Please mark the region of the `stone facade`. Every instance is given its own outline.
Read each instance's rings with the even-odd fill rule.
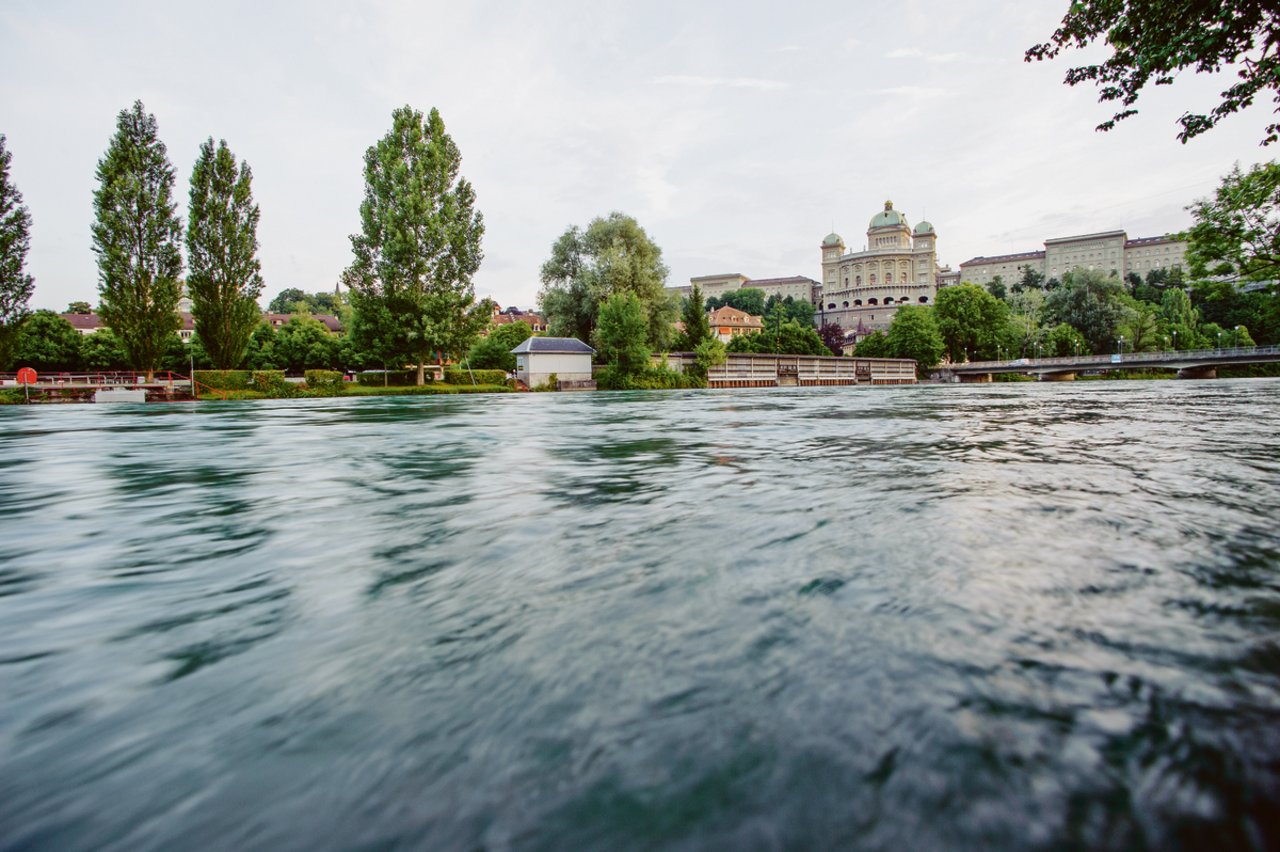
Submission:
[[[817,306],[821,289],[819,282],[804,276],[796,276],[761,279],[751,279],[738,272],[714,275],[691,277],[689,285],[670,287],[666,289],[685,296],[689,294],[694,284],[698,285],[705,299],[724,296],[726,293],[745,288],[761,289],[765,294],[766,299],[775,295],[782,299],[791,297],[797,301],[805,301]]]
[[[842,237],[832,232],[821,243],[822,283],[817,322],[836,322],[846,329],[874,330],[887,328],[898,306],[905,304],[931,305],[936,297],[939,276],[943,274],[937,263],[937,234],[930,222],[922,221],[912,228],[903,214],[886,200],[884,210],[872,217],[868,227],[866,248],[859,252],[847,252]]]
[[[976,257],[959,265],[961,281],[987,286],[998,274],[1007,287],[1022,278],[1024,268],[1028,266],[1048,279],[1061,279],[1064,273],[1078,267],[1098,270],[1123,277],[1132,272],[1143,277],[1152,270],[1182,268],[1185,264],[1186,243],[1168,236],[1130,239],[1123,230],[1044,240],[1044,250],[989,257]]]

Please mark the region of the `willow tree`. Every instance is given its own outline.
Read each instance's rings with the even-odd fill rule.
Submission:
[[[237,163],[225,140],[220,141],[216,150],[211,137],[202,146],[191,176],[187,237],[189,272],[187,281],[196,331],[216,369],[234,369],[243,362],[252,333],[261,319],[257,300],[263,289],[256,231],[260,215],[251,190],[252,174],[247,162]]]
[[[16,346],[19,329],[30,313],[28,305],[34,286],[32,277],[26,273],[25,265],[29,246],[30,215],[17,188],[10,183],[9,168],[12,156],[5,148],[5,135],[0,135],[0,369],[6,367],[11,359]]]
[[[483,217],[474,207],[475,196],[471,184],[460,176],[460,153],[435,108],[427,117],[407,106],[392,112],[393,129],[365,153],[365,196],[360,208],[362,232],[351,237],[354,261],[342,278],[350,287],[355,315],[352,332],[360,346],[388,362],[416,364],[418,384],[424,384],[424,364],[435,355],[455,355],[465,352],[489,319],[485,303],[476,304],[472,279],[482,260]]]
[[[99,272],[100,316],[119,338],[132,366],[152,376],[181,322],[176,309],[180,294],[182,225],[172,198],[175,178],[164,144],[159,140],[155,117],[144,112],[142,101],[135,101],[132,108],[118,113],[117,130],[97,168],[98,189],[94,193],[95,222],[92,231]]]

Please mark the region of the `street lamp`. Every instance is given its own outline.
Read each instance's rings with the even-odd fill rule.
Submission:
[[[1234,346],[1238,348],[1241,346],[1244,329],[1242,325],[1237,325],[1235,328],[1235,333]]]
[[[1120,335],[1117,342],[1118,344],[1118,352],[1122,357],[1123,353],[1124,336]]]
[[[1177,348],[1177,331],[1173,330],[1172,334],[1173,340],[1173,348],[1176,352]]]
[[[1217,334],[1217,346],[1218,350],[1221,350],[1221,341],[1222,333],[1220,330]]]

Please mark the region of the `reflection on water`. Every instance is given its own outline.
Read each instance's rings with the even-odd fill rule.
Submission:
[[[1223,381],[286,401],[242,404],[0,409],[0,848],[884,848],[1274,848],[1280,844],[1280,551],[1274,517],[1280,494],[1280,382]]]

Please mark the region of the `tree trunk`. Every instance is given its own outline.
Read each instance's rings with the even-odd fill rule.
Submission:
[[[417,372],[416,383],[419,387],[425,384],[425,364],[424,360],[420,359],[417,366]]]

